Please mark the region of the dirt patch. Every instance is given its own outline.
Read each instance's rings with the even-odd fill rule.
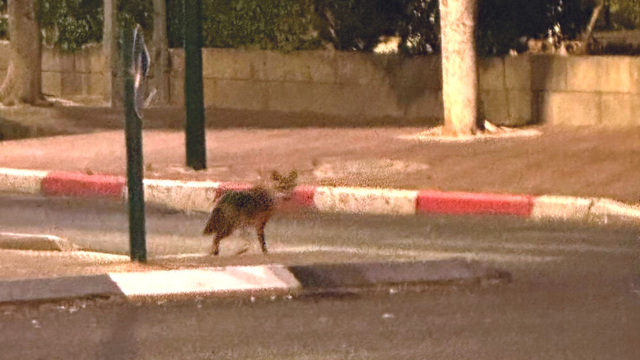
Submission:
[[[333,184],[338,182],[353,183],[360,179],[365,178],[380,182],[388,182],[395,178],[404,176],[408,173],[414,173],[428,170],[430,166],[421,163],[390,159],[389,158],[373,159],[343,160],[339,158],[331,158],[327,159],[322,159],[321,162],[314,166],[313,174],[317,182],[321,184]]]

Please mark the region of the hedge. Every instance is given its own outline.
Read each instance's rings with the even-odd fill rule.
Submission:
[[[412,54],[425,54],[439,51],[439,21],[438,0],[202,0],[203,28],[203,47],[234,48],[245,47],[286,51],[320,48],[330,43],[338,50],[370,51],[378,44],[380,36],[397,35],[403,38],[401,52]],[[595,2],[591,0],[529,0],[525,1],[507,0],[479,0],[478,48],[481,55],[501,55],[522,44],[525,38],[541,38],[558,25],[564,36],[574,38],[585,26]],[[67,51],[74,51],[86,43],[102,41],[103,0],[41,0],[40,20],[45,36],[45,41]],[[129,26],[136,22],[141,24],[149,40],[152,34],[153,22],[152,0],[123,0],[118,3],[120,24]],[[609,23],[599,22],[601,28],[637,27],[640,20],[640,0],[611,0]],[[182,47],[182,0],[167,0],[169,47]],[[0,17],[0,38],[7,38],[7,22]],[[0,0],[0,13],[6,11],[6,0]]]

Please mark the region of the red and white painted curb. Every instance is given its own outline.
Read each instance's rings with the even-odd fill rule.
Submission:
[[[537,221],[554,220],[579,221],[601,223],[637,221],[640,217],[640,207],[607,199],[558,196],[539,196],[486,193],[446,192],[434,190],[404,190],[371,188],[311,186],[301,185],[296,188],[292,199],[284,206],[289,209],[310,209],[318,212],[391,215],[444,214],[508,215],[526,218]],[[66,172],[8,169],[0,168],[0,192],[19,194],[36,194],[48,196],[113,198],[126,201],[127,195],[126,179],[120,176],[79,174]],[[145,203],[186,211],[209,212],[217,194],[226,189],[247,189],[250,184],[144,179]]]

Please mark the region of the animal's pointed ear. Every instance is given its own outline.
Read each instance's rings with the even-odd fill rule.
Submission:
[[[280,175],[278,171],[274,170],[273,172],[272,170],[271,176],[272,180],[276,181],[280,181],[282,180],[282,176]]]

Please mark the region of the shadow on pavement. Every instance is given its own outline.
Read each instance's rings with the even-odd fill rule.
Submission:
[[[58,106],[49,108],[37,108],[29,107],[0,109],[0,140],[85,133],[102,130],[124,129],[124,110],[105,107],[77,106]],[[207,108],[205,112],[205,120],[207,129],[259,128],[258,129],[306,128],[336,128],[433,127],[441,124],[441,120],[422,118],[367,117],[360,115],[342,116],[321,114],[309,112],[291,113],[275,111],[240,110]],[[185,123],[185,110],[181,107],[155,107],[144,110],[144,129],[165,129],[169,130],[184,129]]]
[[[26,126],[15,121],[10,120],[0,117],[0,141],[5,140],[10,140],[21,139],[26,138],[37,137],[39,132],[39,128],[32,126]]]

